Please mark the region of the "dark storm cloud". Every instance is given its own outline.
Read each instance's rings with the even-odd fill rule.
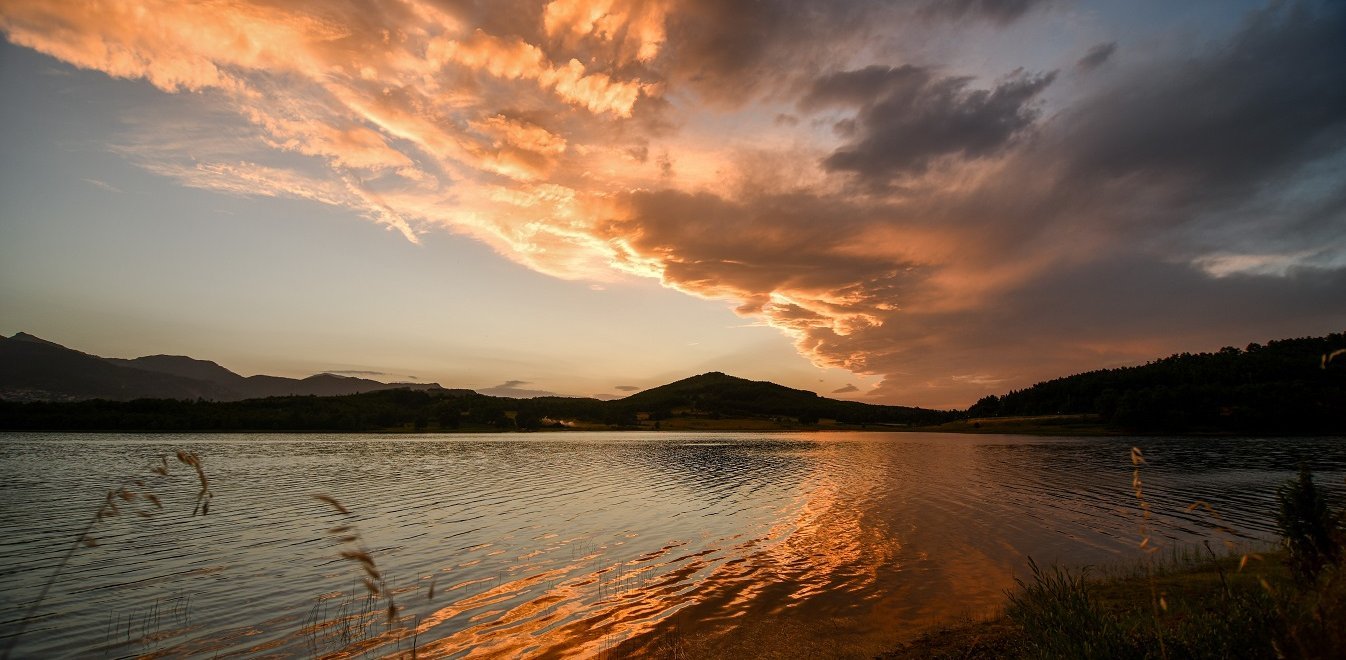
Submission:
[[[1077,69],[1084,72],[1089,72],[1101,66],[1109,60],[1115,53],[1117,49],[1117,42],[1108,42],[1094,46],[1082,57],[1077,61],[1076,66]]]
[[[875,392],[888,400],[945,399],[950,405],[1080,370],[1119,366],[1184,350],[1214,350],[1222,346],[1341,330],[1346,324],[1346,310],[1338,303],[1346,294],[1346,269],[1296,269],[1281,277],[1238,275],[1215,279],[1192,267],[1138,255],[1126,255],[1097,262],[1081,263],[1050,270],[975,311],[925,316],[868,330],[851,341],[896,348],[879,361],[890,373]],[[958,377],[959,373],[995,375],[994,384]],[[913,379],[893,372],[920,375]]]
[[[859,391],[859,388],[852,384],[848,384],[831,392],[834,394],[842,394],[851,393]]]
[[[697,90],[707,100],[734,105],[750,100],[754,95],[789,86],[795,80],[810,77],[841,54],[864,42],[876,27],[892,22],[900,2],[832,2],[821,0],[689,0],[669,19],[668,36],[674,79]]]
[[[624,392],[633,392],[641,390],[642,388],[636,386],[626,385],[620,385],[612,387],[613,389]]]
[[[997,153],[1034,122],[1039,113],[1032,102],[1055,78],[1055,73],[1036,75],[1017,73],[990,89],[969,89],[969,77],[937,76],[927,68],[908,66],[892,67],[872,66],[862,69],[836,73],[818,78],[799,104],[806,109],[840,104],[860,107],[853,123],[843,124],[843,132],[855,132],[855,140],[839,148],[822,162],[826,170],[852,172],[865,180],[878,183],[899,175],[917,173],[925,170],[933,159],[948,155],[976,158]]]
[[[1346,5],[1339,3],[1277,3],[1251,15],[1236,36],[1202,57],[1146,71],[1068,112],[1058,130],[1073,166],[1083,175],[1107,178],[1131,176],[1177,178],[1192,187],[1201,186],[1210,197],[1238,191],[1267,176],[1283,174],[1340,148],[1346,135]]]
[[[956,23],[969,20],[986,21],[1000,25],[1010,24],[1037,7],[1052,4],[1052,0],[701,0],[690,0],[680,4],[669,20],[668,35],[674,79],[698,90],[706,99],[727,104],[742,104],[757,95],[794,87],[847,59],[876,38],[890,37],[905,27],[920,22]]]

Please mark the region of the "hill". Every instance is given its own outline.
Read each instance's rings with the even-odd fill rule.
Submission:
[[[713,416],[740,417],[766,416],[787,414],[807,423],[830,419],[849,424],[925,425],[947,421],[952,413],[910,407],[866,404],[859,402],[830,399],[809,391],[794,389],[770,382],[742,379],[719,372],[711,372],[643,391],[619,400],[624,407],[649,413],[656,420],[676,414],[701,414]]]
[[[1289,339],[1252,344],[1243,349],[1227,347],[1212,353],[1180,353],[1140,366],[1092,371],[1039,383],[1025,389],[983,398],[966,412],[972,419],[1051,415],[1092,415],[1111,428],[1138,432],[1295,433],[1346,434],[1346,356],[1329,359],[1333,352],[1346,347],[1346,335],[1336,333],[1321,337]]]
[[[108,399],[127,400],[139,398],[226,398],[232,395],[231,391],[214,383],[188,378],[173,374],[130,368],[23,333],[19,333],[9,338],[0,338],[0,398],[15,400],[75,400],[99,397]]]
[[[0,337],[0,399],[15,401],[75,401],[91,399],[126,401],[145,398],[232,401],[273,396],[338,396],[388,389],[439,389],[438,384],[392,383],[328,374],[320,374],[301,379],[262,375],[243,377],[213,362],[184,356],[156,355],[130,359],[106,358],[77,351],[20,331],[11,338]]]

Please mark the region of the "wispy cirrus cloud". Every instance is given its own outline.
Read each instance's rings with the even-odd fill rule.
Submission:
[[[508,380],[500,384],[491,387],[476,389],[478,393],[490,396],[517,398],[529,398],[545,396],[556,396],[555,392],[537,389],[525,388],[521,386],[532,384],[528,381],[518,380]]]
[[[84,178],[83,181],[101,190],[113,193],[122,193],[122,190],[100,179]]]

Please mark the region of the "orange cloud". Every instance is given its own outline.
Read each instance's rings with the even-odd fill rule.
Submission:
[[[666,21],[670,3],[664,2],[609,0],[552,0],[544,9],[544,28],[548,35],[568,44],[576,39],[591,38],[600,42],[615,44],[619,48],[616,57],[619,64],[633,60],[647,62],[655,58],[666,41]]]
[[[579,60],[573,59],[561,66],[554,66],[539,47],[518,39],[505,39],[478,30],[466,41],[436,41],[432,59],[441,57],[449,61],[505,79],[530,79],[569,102],[586,108],[595,113],[611,113],[620,117],[629,117],[636,101],[642,92],[654,92],[658,87],[642,84],[639,80],[619,81],[604,73],[589,73]]]
[[[470,128],[490,140],[490,147],[479,150],[483,167],[511,178],[527,181],[543,178],[555,167],[556,161],[566,150],[565,139],[529,122],[496,115],[480,120],[469,121]]]

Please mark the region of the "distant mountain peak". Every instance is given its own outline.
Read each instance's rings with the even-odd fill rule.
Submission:
[[[202,399],[225,401],[276,396],[338,396],[387,389],[441,390],[437,383],[384,383],[374,380],[324,373],[301,379],[260,375],[245,378],[212,361],[178,355],[156,354],[131,359],[107,358],[83,353],[20,331],[12,337],[0,339],[0,399],[31,400],[74,400],[100,398],[115,400],[128,400],[137,398]]]
[[[10,340],[35,343],[60,348],[66,348],[65,346],[43,339],[25,332],[18,332],[8,338]]]

